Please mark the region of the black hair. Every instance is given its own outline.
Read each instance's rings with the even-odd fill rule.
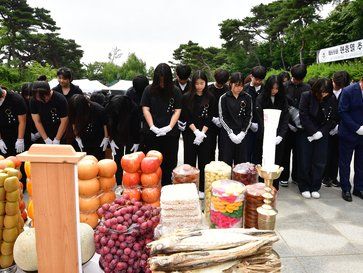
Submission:
[[[145,89],[149,84],[148,78],[142,75],[138,75],[140,76],[136,76],[133,80],[133,87],[137,93],[142,94]]]
[[[335,73],[334,74],[332,79],[336,86],[340,89],[345,87],[349,85],[350,83],[350,76],[347,71],[339,71]]]
[[[318,79],[319,78],[310,78],[307,83],[311,86],[309,87],[312,87]]]
[[[190,77],[191,73],[191,67],[189,65],[183,64],[181,64],[176,67],[176,73],[180,80],[186,80]]]
[[[106,107],[105,111],[107,114],[107,120],[108,120],[107,124],[110,136],[117,144],[124,143],[128,143],[130,137],[129,130],[131,121],[131,117],[132,113],[137,107],[128,96],[116,95],[111,98]]]
[[[26,82],[28,83],[24,83],[21,88],[21,94],[24,99],[27,97],[32,95],[32,83],[30,82]]]
[[[66,79],[69,79],[70,81],[70,83],[73,79],[72,72],[69,68],[65,67],[61,67],[63,68],[58,69],[57,73],[57,77],[61,76]]]
[[[235,72],[231,74],[229,82],[230,88],[231,89],[233,83],[235,84],[244,85],[244,78],[241,72]]]
[[[261,66],[256,66],[252,68],[251,73],[254,78],[257,78],[263,80],[266,76],[266,72],[267,72],[265,67]]]
[[[252,75],[250,74],[246,76],[244,80],[244,84],[247,84],[251,82],[252,80]]]
[[[219,69],[215,71],[214,76],[215,79],[217,84],[223,85],[227,83],[229,79],[229,75],[230,76],[228,71],[223,69]]]
[[[95,102],[101,105],[102,106],[104,106],[105,105],[106,97],[102,92],[93,92],[90,97],[90,101]]]
[[[333,93],[333,89],[332,80],[327,78],[320,78],[316,80],[311,89],[312,93],[317,100],[320,101],[321,101],[322,97],[322,93],[328,92],[330,95]]]
[[[290,73],[288,71],[284,71],[282,72],[277,76],[281,79],[281,80],[284,84],[284,79],[287,79],[288,82],[291,78]]]
[[[49,86],[48,82],[44,81],[34,81],[32,85],[32,97],[36,99],[38,94],[40,100],[43,101],[44,101],[46,96],[48,96],[51,92],[50,86]]]
[[[173,90],[174,86],[172,73],[171,69],[169,65],[165,63],[161,63],[156,67],[154,71],[153,82],[151,85],[151,93],[154,94],[160,95],[163,99],[168,100],[172,97],[173,93]],[[162,76],[163,78],[164,87],[162,88],[160,85],[160,80]]]
[[[77,136],[82,136],[87,127],[88,123],[89,123],[90,111],[90,101],[85,95],[81,94],[77,94],[73,96],[72,96],[70,100],[69,101],[69,120],[71,124],[74,124],[74,129],[76,137]]]
[[[189,109],[192,110],[194,106],[194,98],[196,95],[196,90],[195,85],[197,80],[201,79],[205,82],[205,86],[202,93],[202,106],[209,104],[211,94],[209,93],[208,88],[208,80],[207,76],[205,72],[201,70],[197,70],[192,76],[191,85],[190,91],[187,92],[188,96],[187,100]]]
[[[305,77],[307,73],[307,70],[305,65],[303,64],[297,64],[293,66],[290,71],[293,78],[295,78],[297,80],[302,81]]]
[[[266,81],[263,95],[266,99],[267,97],[270,98],[271,96],[271,90],[272,90],[274,85],[277,84],[278,86],[278,93],[274,96],[277,97],[281,97],[285,96],[285,93],[283,83],[281,78],[277,75],[271,75]]]
[[[46,81],[47,80],[47,76],[45,75],[40,75],[37,79],[37,81]]]

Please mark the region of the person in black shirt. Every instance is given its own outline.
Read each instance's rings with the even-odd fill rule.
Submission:
[[[200,177],[199,190],[204,193],[204,166],[210,162],[210,132],[209,128],[211,127],[213,117],[216,116],[217,110],[217,103],[213,95],[208,91],[207,82],[208,82],[206,74],[202,71],[198,70],[193,75],[191,83],[191,90],[184,94],[182,100],[182,114],[186,121],[186,127],[187,127],[183,136],[184,144],[184,163],[195,166],[198,158],[198,167],[200,171]]]
[[[145,145],[144,141],[143,136],[141,133],[142,127],[145,122],[140,104],[143,93],[145,89],[149,84],[149,80],[144,76],[141,75],[136,77],[133,80],[133,87],[127,90],[126,95],[127,96],[137,105],[139,109],[138,113],[139,127],[139,133],[136,140],[135,141],[136,145],[131,146],[127,146],[127,153],[134,152],[140,150],[145,152]]]
[[[222,126],[219,143],[220,151],[220,159],[229,165],[232,166],[240,163],[247,162],[246,144],[245,137],[250,127],[253,115],[252,112],[252,100],[251,96],[243,91],[243,86],[244,78],[240,72],[236,72],[231,75],[229,85],[230,83],[230,91],[221,96],[218,106],[219,115]]]
[[[189,91],[191,87],[191,83],[189,79],[189,78],[191,74],[191,68],[189,65],[181,64],[176,67],[176,79],[174,82],[175,86],[179,89],[182,94],[184,94]]]
[[[73,78],[72,73],[70,69],[65,67],[61,67],[57,72],[57,75],[59,84],[55,87],[52,89],[55,91],[62,94],[66,97],[67,101],[69,101],[72,96],[76,94],[82,94],[82,90],[77,86],[73,84],[72,85]]]
[[[32,86],[32,97],[30,101],[30,109],[34,123],[43,140],[47,144],[60,144],[60,142],[64,143],[64,136],[68,123],[68,106],[67,101],[63,95],[50,89],[49,84],[43,81],[35,81]]]
[[[256,109],[258,116],[258,122],[260,130],[258,132],[256,149],[258,164],[262,164],[262,153],[264,130],[264,118],[263,109],[274,109],[281,110],[281,114],[277,131],[276,142],[276,147],[275,164],[282,166],[284,151],[285,136],[288,130],[289,114],[288,109],[288,105],[284,90],[283,84],[280,78],[276,75],[272,75],[267,79],[264,90],[256,99]],[[273,184],[276,189],[279,189],[279,181],[275,180]]]
[[[305,77],[307,73],[305,65],[298,64],[291,67],[291,72],[292,78],[284,86],[287,99],[289,106],[290,119],[289,124],[289,129],[286,136],[286,139],[283,163],[283,167],[284,169],[280,177],[280,186],[288,186],[288,182],[290,177],[290,161],[291,151],[293,154],[292,161],[292,167],[291,176],[292,180],[297,181],[298,164],[297,157],[297,141],[296,137],[300,134],[301,129],[301,125],[299,117],[299,110],[300,98],[302,93],[311,89],[310,85],[303,83]]]
[[[177,157],[179,138],[179,131],[176,125],[181,113],[181,92],[174,86],[172,78],[172,73],[170,68],[167,64],[163,63],[157,66],[154,72],[153,83],[146,88],[143,94],[141,101],[144,117],[148,126],[147,128],[145,125],[145,140],[146,150],[157,150],[163,154],[164,159],[161,166],[163,171],[162,180],[162,184],[165,185],[170,184],[172,170],[177,166]]]
[[[109,143],[107,127],[107,118],[103,107],[97,103],[91,101],[85,96],[80,94],[76,94],[69,100],[69,121],[73,129],[75,137],[75,141],[72,145],[79,151],[83,151],[90,155],[94,156],[99,160],[104,159],[105,155],[104,153]]]
[[[120,185],[122,180],[122,174],[121,159],[125,152],[126,147],[131,145],[136,146],[138,142],[139,132],[139,128],[140,121],[138,113],[139,109],[137,105],[127,96],[121,95],[116,95],[111,98],[105,109],[107,117],[107,126],[109,134],[110,141],[110,145],[114,159],[117,165],[118,169],[116,173],[116,179],[118,184]],[[133,149],[137,150],[136,148]]]
[[[19,153],[23,152],[25,149],[25,142],[24,138],[26,126],[26,105],[24,99],[18,94],[12,91],[7,91],[1,88],[0,89],[0,155],[5,156],[14,156]]]
[[[216,82],[215,83],[208,86],[208,89],[215,98],[217,102],[218,103],[221,96],[226,93],[229,89],[228,85],[226,83],[228,82],[229,78],[229,72],[223,69],[219,69],[215,71],[214,77]],[[219,119],[218,110],[216,114],[212,119],[212,123],[209,129],[210,145],[211,156],[210,161],[215,161],[216,157],[217,135],[218,137],[220,133],[221,124]]]
[[[263,92],[264,88],[262,83],[266,75],[266,68],[262,66],[257,66],[252,68],[251,75],[251,83],[245,84],[244,88],[244,92],[250,95],[252,99],[253,111],[253,117],[251,125],[246,137],[247,147],[246,146],[247,152],[247,161],[256,164],[258,160],[257,159],[255,151],[256,151],[256,145],[258,129],[258,116],[256,112],[256,100],[259,94]]]
[[[282,82],[284,84],[291,80],[291,77],[288,71],[285,71],[281,72],[278,76],[279,78]]]
[[[102,106],[104,107],[106,103],[106,97],[103,93],[102,91],[96,91],[98,92],[93,92],[90,97],[90,101],[97,103]]]
[[[299,167],[298,170],[298,184],[300,192],[304,198],[320,198],[319,189],[320,191],[324,170],[326,165],[328,152],[328,140],[329,132],[334,129],[337,123],[338,106],[337,101],[332,93],[332,82],[328,79],[318,79],[312,87],[312,91],[307,91],[302,94],[299,107],[300,118],[303,129],[297,136],[299,145],[298,150]]]

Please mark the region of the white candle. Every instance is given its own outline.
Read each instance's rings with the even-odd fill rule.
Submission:
[[[262,168],[269,171],[274,171],[276,167],[275,164],[276,141],[276,137],[281,111],[273,109],[263,109],[264,119],[264,127],[263,148]]]

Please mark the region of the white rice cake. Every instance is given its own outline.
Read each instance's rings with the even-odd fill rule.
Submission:
[[[178,204],[182,204],[188,202],[194,203],[199,202],[199,197],[197,189],[195,184],[193,183],[186,183],[184,184],[179,184],[163,186],[161,192],[160,202],[164,204],[173,204],[177,205]]]

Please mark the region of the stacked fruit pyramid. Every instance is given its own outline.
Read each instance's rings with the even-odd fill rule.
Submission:
[[[78,181],[79,197],[80,217],[80,221],[89,224],[93,229],[97,226],[99,218],[97,211],[104,203],[111,203],[116,199],[114,188],[116,184],[115,177],[114,178],[117,168],[116,164],[113,160],[107,159],[98,161],[94,156],[87,156],[78,163]]]
[[[18,236],[23,230],[24,222],[19,207],[21,199],[20,194],[21,189],[19,179],[18,180],[19,171],[13,168],[6,168],[0,172],[0,234],[1,242],[0,268],[7,268],[13,265],[14,261],[13,256],[13,246]]]
[[[124,189],[123,193],[128,195],[132,199],[139,201],[142,201],[147,204],[150,204],[156,207],[160,207],[160,199],[161,185],[160,181],[162,176],[161,165],[163,158],[162,154],[160,152],[152,150],[146,154],[139,152],[134,153],[123,156],[121,160],[121,164],[124,171],[122,181],[122,185]]]

